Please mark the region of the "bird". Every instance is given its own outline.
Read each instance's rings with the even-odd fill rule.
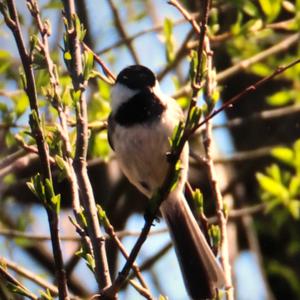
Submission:
[[[131,183],[148,198],[152,197],[162,185],[167,173],[169,166],[167,154],[170,150],[170,139],[178,123],[184,120],[184,114],[178,103],[172,98],[162,92],[155,74],[148,67],[141,65],[130,65],[121,70],[117,77],[115,82],[111,89],[111,112],[108,119],[108,140],[122,171]],[[191,299],[196,300],[214,298],[217,289],[225,286],[225,278],[224,273],[199,226],[184,196],[184,188],[187,181],[188,171],[189,146],[186,142],[180,156],[180,172],[177,184],[160,206],[160,212],[166,223],[172,239],[186,289]]]

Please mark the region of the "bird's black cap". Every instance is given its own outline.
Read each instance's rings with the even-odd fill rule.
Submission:
[[[154,87],[156,79],[156,78],[153,72],[148,68],[142,65],[132,65],[125,68],[119,73],[117,77],[116,82],[124,85],[131,89],[142,89],[146,87]]]

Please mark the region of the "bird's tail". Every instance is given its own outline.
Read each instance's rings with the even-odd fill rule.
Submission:
[[[171,193],[168,198],[161,204],[161,212],[168,226],[176,251],[185,285],[190,296],[195,300],[213,298],[215,294],[215,289],[224,287],[225,283],[225,279],[224,274],[197,223],[182,193]]]

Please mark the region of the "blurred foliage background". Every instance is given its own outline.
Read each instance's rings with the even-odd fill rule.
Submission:
[[[215,161],[223,192],[232,216],[229,221],[230,253],[238,299],[300,299],[300,253],[300,65],[297,65],[247,96],[213,120],[214,126]],[[54,267],[48,242],[35,240],[35,235],[48,235],[46,217],[40,204],[25,184],[40,170],[37,155],[30,151],[33,142],[28,125],[29,104],[23,89],[23,72],[15,43],[1,16],[0,21],[0,190],[1,196],[0,225],[1,255],[30,269],[52,281]],[[190,95],[189,71],[190,51],[197,48],[197,38],[190,25],[174,7],[162,0],[109,0],[103,1],[83,0],[76,2],[77,13],[86,31],[84,40],[101,58],[116,75],[126,65],[138,63],[144,64],[156,72],[161,83],[163,91],[177,98],[183,108],[187,107]],[[209,32],[220,94],[219,103],[229,99],[263,77],[269,75],[278,67],[289,63],[300,56],[300,1],[266,0],[214,0],[210,11]],[[102,205],[116,230],[128,229],[138,231],[142,227],[146,199],[129,184],[119,170],[107,141],[105,123],[109,113],[110,85],[101,79],[102,69],[95,65],[87,91],[90,134],[88,157],[89,174],[96,200]],[[168,234],[151,235],[137,261],[142,266],[155,295],[164,294],[173,299],[186,299],[174,253],[170,249]],[[69,136],[75,144],[75,119],[71,93],[71,80],[66,71],[62,50],[63,28],[61,1],[40,0],[41,16],[51,24],[50,46],[52,58],[56,64],[60,80],[59,92],[63,103],[68,110]],[[34,51],[34,63],[38,97],[45,132],[51,155],[55,156],[61,152],[61,142],[57,127],[58,116],[49,99],[49,79],[43,55],[38,51]],[[85,298],[96,290],[96,286],[88,269],[76,254],[79,244],[75,241],[62,243],[71,292]],[[75,230],[68,220],[70,213],[70,190],[63,173],[54,165],[55,191],[61,194],[62,235],[75,235]],[[205,167],[191,154],[190,179],[191,185],[202,190],[207,215],[212,216],[213,203]],[[16,1],[21,20],[21,27],[29,49],[37,32],[36,26],[26,7],[26,1]],[[116,274],[123,262],[113,244],[107,243],[111,273]],[[201,1],[186,0],[181,2],[195,19],[199,19]],[[201,155],[201,131],[191,139],[192,152]],[[141,299],[139,295],[130,287],[124,287],[121,299]],[[14,299],[4,283],[0,281],[0,299]],[[31,238],[10,235],[7,229],[30,233]],[[129,250],[136,237],[125,237],[125,243]],[[26,279],[24,283],[34,290],[39,289]],[[165,227],[162,220],[155,228]]]

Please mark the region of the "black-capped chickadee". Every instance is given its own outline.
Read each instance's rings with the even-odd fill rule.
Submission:
[[[168,169],[168,165],[166,153],[171,149],[169,140],[173,133],[174,129],[183,118],[183,112],[175,100],[163,94],[160,89],[155,76],[151,70],[141,65],[132,65],[122,70],[118,75],[111,92],[111,114],[109,118],[108,134],[109,142],[115,153],[117,159],[122,170],[132,184],[136,186],[140,191],[150,198],[162,184]],[[189,150],[187,142],[180,156],[182,168],[179,181],[176,187],[162,203],[160,209],[162,215],[167,223],[179,262],[187,291],[192,299],[203,299],[212,298],[215,293],[215,288],[222,288],[225,283],[224,274],[218,263],[196,221],[185,199],[183,192],[185,183],[187,179]]]

